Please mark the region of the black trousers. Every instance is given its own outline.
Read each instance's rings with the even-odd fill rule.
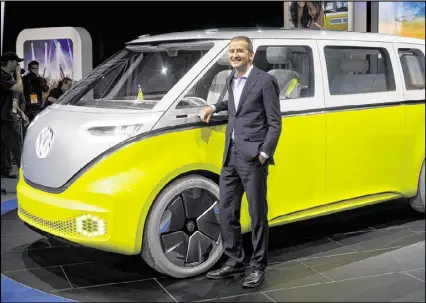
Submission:
[[[1,173],[8,173],[12,170],[11,153],[7,146],[2,143],[1,142],[0,150],[1,168]]]
[[[19,169],[21,165],[21,155],[23,147],[22,134],[22,123],[19,119],[18,121],[12,122],[13,121],[7,122],[1,121],[1,150],[2,170],[7,170],[11,168],[10,159],[10,154],[11,152]]]
[[[231,142],[229,153],[221,172],[220,181],[220,221],[222,240],[224,248],[224,252],[228,257],[226,264],[230,266],[239,266],[243,264],[245,257],[242,242],[240,219],[241,202],[244,191],[246,192],[251,220],[253,253],[250,260],[250,266],[263,270],[267,265],[267,258],[269,235],[269,229],[267,217],[268,208],[266,196],[267,192],[267,182],[268,168],[267,164],[262,165],[257,158],[250,162],[243,160],[233,142]]]

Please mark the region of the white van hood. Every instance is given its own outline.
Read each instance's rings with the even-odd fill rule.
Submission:
[[[57,105],[45,110],[37,116],[28,129],[26,134],[22,158],[22,169],[25,179],[37,185],[53,188],[58,188],[64,185],[89,162],[113,146],[125,140],[130,136],[150,131],[164,112],[158,112],[131,110],[104,109]]]

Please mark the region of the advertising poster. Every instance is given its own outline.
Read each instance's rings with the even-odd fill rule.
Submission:
[[[66,77],[74,79],[74,72],[73,41],[70,39],[48,39],[44,40],[26,40],[23,45],[25,70],[27,68],[29,63],[34,60],[39,62],[39,71],[40,75],[47,80],[49,87],[55,87],[60,80]]]
[[[290,27],[296,27],[293,22],[298,14],[298,7],[302,7],[301,11],[301,25],[297,26],[300,28],[314,28],[313,24],[311,20],[315,18],[321,18],[320,22],[316,19],[316,23],[320,24],[322,29],[329,30],[348,31],[348,1],[325,1],[321,2],[317,1],[293,1],[288,3],[289,7],[289,13]]]
[[[400,36],[416,38],[425,39],[425,2],[379,2],[379,33],[396,35]]]

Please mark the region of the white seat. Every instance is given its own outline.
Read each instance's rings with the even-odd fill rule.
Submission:
[[[215,76],[209,89],[206,102],[210,105],[218,102],[222,93],[223,95],[221,101],[228,99],[228,92],[226,86],[227,79],[230,75],[232,71],[231,69],[227,69],[221,71]],[[229,58],[227,54],[218,60],[218,64],[230,67]]]
[[[266,57],[269,64],[278,65],[284,65],[289,69],[283,69],[279,68],[268,71],[268,73],[274,76],[277,80],[280,90],[280,99],[289,98],[296,98],[300,97],[301,86],[300,84],[299,75],[291,69],[291,64],[292,54],[291,49],[284,47],[267,47]],[[297,83],[292,91],[288,94],[288,90],[291,84],[293,79],[297,79]]]
[[[364,74],[368,71],[369,65],[368,60],[364,59],[345,59],[340,62],[340,73],[334,77],[330,85],[330,94],[335,95],[353,94],[362,93],[368,93],[385,91],[387,90],[386,83],[386,79],[384,74]]]

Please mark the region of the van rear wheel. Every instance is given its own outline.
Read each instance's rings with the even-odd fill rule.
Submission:
[[[423,162],[423,163],[420,174],[417,194],[410,202],[411,207],[415,210],[422,213],[425,213],[425,162]]]
[[[142,256],[146,263],[156,270],[173,277],[182,278],[194,276],[205,272],[217,262],[223,253],[219,220],[219,186],[211,180],[197,175],[190,175],[172,182],[158,197],[152,207],[145,226],[142,250]]]

